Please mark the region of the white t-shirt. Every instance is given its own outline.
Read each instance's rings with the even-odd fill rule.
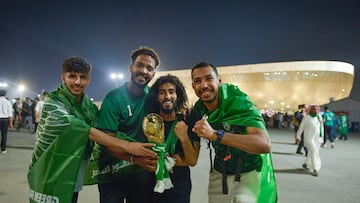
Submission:
[[[4,96],[0,96],[0,118],[6,118],[13,117],[12,109],[12,105],[10,101],[5,98]]]
[[[41,117],[41,112],[43,108],[44,102],[45,101],[40,100],[42,101],[38,101],[35,107],[35,112],[38,112],[39,114],[39,120]]]

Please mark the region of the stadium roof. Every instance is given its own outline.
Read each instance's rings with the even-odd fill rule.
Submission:
[[[251,99],[258,108],[264,110],[287,112],[293,112],[297,110],[299,104],[316,104],[321,105],[329,103],[329,101],[337,101],[349,97],[354,81],[354,66],[348,63],[336,61],[295,61],[291,62],[280,62],[230,66],[216,67],[223,83],[231,83],[237,85],[244,92],[248,94]],[[191,69],[181,69],[183,70],[163,71],[157,71],[155,79],[160,76],[170,74],[178,76],[185,85],[191,105],[198,99],[193,91],[191,84]]]

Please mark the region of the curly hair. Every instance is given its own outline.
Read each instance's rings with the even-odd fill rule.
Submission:
[[[72,71],[84,73],[91,73],[92,67],[91,65],[85,58],[77,56],[72,56],[70,57],[65,59],[62,63],[62,65],[63,73],[68,72],[72,72]]]
[[[169,75],[159,77],[151,87],[148,96],[146,100],[145,107],[149,112],[158,112],[159,110],[159,105],[157,99],[158,94],[160,85],[164,84],[165,83],[169,83],[174,84],[176,88],[177,99],[177,105],[175,111],[177,112],[185,110],[187,110],[188,97],[187,96],[184,85],[183,84],[177,76],[172,75],[168,74]]]
[[[144,54],[142,55],[147,55],[152,57],[155,61],[155,68],[159,66],[160,65],[160,61],[159,57],[157,53],[154,49],[145,46],[143,47],[139,47],[139,48],[132,51],[130,57],[131,55],[132,63],[134,63],[134,62],[138,56]]]

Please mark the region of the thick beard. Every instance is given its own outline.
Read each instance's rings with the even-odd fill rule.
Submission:
[[[161,104],[160,107],[161,111],[165,113],[166,114],[170,114],[174,112],[176,110],[177,106],[177,102],[175,102],[173,106],[173,108],[167,109],[163,108]]]

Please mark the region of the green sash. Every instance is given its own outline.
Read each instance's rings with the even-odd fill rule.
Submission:
[[[80,105],[77,103],[76,99],[66,87],[65,85],[60,85],[56,91],[50,93],[45,100],[41,118],[36,135],[37,139],[31,162],[27,176],[30,190],[29,196],[30,202],[71,202],[79,172],[81,162],[86,159],[85,152],[89,142],[88,137],[91,126],[94,126],[97,114],[97,108],[85,95]]]
[[[201,115],[208,114],[208,120],[210,124],[223,123],[231,125],[245,126],[250,127],[256,127],[261,129],[267,131],[262,117],[256,108],[245,93],[241,92],[238,87],[230,84],[222,84],[219,88],[219,98],[220,104],[218,108],[214,111],[209,113],[203,103],[199,100],[195,103],[193,111],[201,112]],[[267,202],[272,203],[277,201],[277,191],[275,178],[273,170],[272,163],[271,152],[267,154],[261,154],[262,159],[261,178],[261,184],[260,193],[258,198],[258,202],[261,203]],[[239,149],[232,148],[232,150],[237,150]]]

